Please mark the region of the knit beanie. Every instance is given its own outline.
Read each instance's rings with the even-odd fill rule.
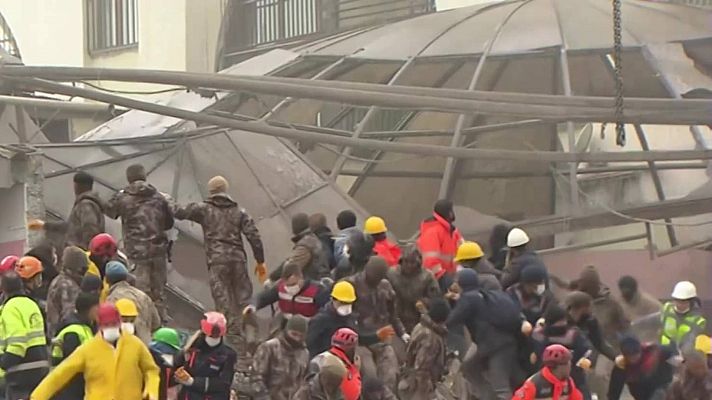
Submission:
[[[297,235],[309,229],[309,218],[307,214],[303,213],[298,213],[292,217],[292,234]]]
[[[88,267],[88,258],[86,254],[83,250],[78,247],[74,246],[69,246],[64,249],[62,259],[62,270],[69,272],[78,274],[83,275],[86,271]]]
[[[444,323],[447,319],[449,315],[450,311],[450,307],[446,301],[442,299],[436,298],[431,301],[428,310],[428,314],[432,321],[438,324]]]
[[[552,325],[558,322],[566,319],[567,315],[566,311],[560,306],[554,304],[554,305],[549,306],[544,314],[544,317],[546,325]]]
[[[293,331],[301,333],[306,334],[308,326],[308,320],[301,315],[293,315],[287,322],[285,329],[287,331]]]
[[[457,277],[457,283],[461,288],[463,292],[475,290],[479,288],[479,281],[478,274],[474,270],[466,268],[459,271]]]
[[[128,276],[128,271],[125,265],[118,261],[110,261],[106,266],[106,270],[105,274],[107,281],[111,284],[126,280]]]
[[[567,309],[577,309],[584,306],[591,305],[593,300],[589,294],[579,291],[573,291],[566,295],[564,299],[564,303]]]
[[[95,275],[91,274],[87,274],[82,278],[81,287],[81,291],[87,293],[98,291],[102,290],[103,284],[101,278]]]
[[[319,375],[326,381],[331,383],[337,387],[346,375],[348,373],[344,364],[340,359],[333,355],[329,353],[327,353],[324,358],[323,364],[321,366],[319,371]]]
[[[546,267],[539,261],[533,261],[533,262],[524,266],[521,273],[520,281],[524,283],[540,283],[548,281],[548,273]]]
[[[210,194],[226,193],[229,188],[229,185],[227,181],[224,177],[220,176],[215,176],[208,181],[208,190]]]
[[[146,172],[143,166],[139,164],[134,164],[129,166],[126,170],[126,176],[128,183],[132,183],[135,181],[146,181]]]
[[[434,206],[434,212],[442,217],[446,219],[449,218],[453,211],[453,203],[449,200],[443,199],[437,201]]]

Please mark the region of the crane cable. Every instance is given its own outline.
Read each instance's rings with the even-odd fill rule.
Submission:
[[[621,6],[621,0],[612,0],[613,10],[613,26],[614,52],[613,57],[614,61],[615,83],[616,96],[615,103],[616,131],[616,142],[618,146],[625,146],[626,141],[625,124],[621,122],[624,111],[624,105],[622,67],[622,29]]]

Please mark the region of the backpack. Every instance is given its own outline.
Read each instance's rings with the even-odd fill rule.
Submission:
[[[521,308],[507,293],[497,290],[480,290],[479,293],[482,299],[485,310],[483,313],[483,319],[496,328],[508,333],[516,333],[520,332],[523,319],[521,315]]]

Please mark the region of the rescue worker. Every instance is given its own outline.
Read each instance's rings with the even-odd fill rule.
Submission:
[[[271,339],[259,345],[253,358],[253,370],[256,374],[259,388],[258,395],[252,397],[257,400],[290,400],[297,391],[307,374],[307,366],[309,362],[308,351],[305,344],[305,337],[307,329],[308,320],[300,315],[294,315],[287,323],[284,330],[279,337]]]
[[[588,340],[583,333],[574,326],[568,325],[566,310],[557,305],[553,305],[546,310],[544,324],[537,326],[531,336],[535,344],[535,350],[533,359],[538,370],[543,360],[543,354],[546,348],[553,344],[559,344],[571,351],[572,361],[571,377],[582,394],[584,399],[590,400],[592,396],[587,383],[585,373],[591,368],[592,364],[590,357],[592,350]]]
[[[42,281],[39,287],[33,289],[32,297],[43,302],[46,301],[48,288],[50,284],[58,274],[58,270],[57,266],[59,262],[56,247],[49,240],[44,240],[42,243],[30,249],[25,255],[27,257],[33,257],[39,260],[42,265]]]
[[[621,305],[627,319],[631,322],[651,315],[660,312],[662,305],[656,298],[640,289],[637,280],[631,276],[627,275],[620,278],[618,282],[618,286],[622,300]]]
[[[502,273],[494,267],[486,257],[480,246],[477,242],[463,242],[458,248],[454,261],[463,268],[469,268],[475,270],[478,274],[481,286],[491,290],[502,290],[500,282]]]
[[[509,399],[513,391],[512,383],[524,381],[517,360],[517,344],[519,335],[531,333],[532,326],[522,318],[520,310],[511,298],[503,292],[481,291],[476,271],[469,269],[463,269],[458,272],[457,281],[458,292],[450,292],[446,297],[456,300],[456,305],[448,318],[447,327],[465,326],[469,332],[472,339],[477,344],[477,351],[471,359],[464,359],[463,372],[474,390],[489,392],[486,394],[478,392],[479,397],[501,400]]]
[[[348,254],[344,251],[349,239],[352,234],[357,234],[362,233],[357,226],[357,218],[355,213],[350,210],[343,210],[338,214],[336,219],[338,231],[334,240],[334,256],[337,266],[342,259],[348,259]]]
[[[697,291],[695,286],[692,282],[686,281],[681,281],[676,284],[672,293],[672,302],[668,302],[663,306],[661,316],[662,330],[660,339],[660,343],[664,345],[673,344],[684,352],[694,349],[695,338],[699,335],[705,333],[707,322],[700,309],[700,303],[697,297]]]
[[[62,265],[59,275],[53,280],[48,289],[47,304],[47,321],[48,331],[50,335],[54,335],[58,330],[58,325],[60,321],[68,317],[73,313],[75,306],[75,301],[80,291],[80,286],[82,279],[88,268],[88,259],[83,250],[78,247],[71,246],[64,249],[62,260]]]
[[[138,310],[135,303],[131,300],[124,298],[122,298],[115,301],[115,305],[120,314],[121,318],[121,332],[135,335],[136,333],[135,321],[139,314]]]
[[[433,215],[421,223],[420,230],[420,235],[417,241],[418,247],[423,257],[424,267],[432,273],[438,281],[442,292],[446,292],[452,282],[455,271],[454,259],[458,248],[463,239],[458,229],[453,225],[455,218],[452,201],[447,200],[439,200],[435,203]]]
[[[6,400],[25,400],[49,371],[49,367],[44,318],[38,304],[24,292],[22,279],[18,273],[8,272],[2,278],[2,290],[6,297],[0,313],[0,369],[5,370]],[[35,259],[36,263],[36,270],[42,267],[39,261]],[[23,261],[24,257],[18,261],[18,265],[22,265]],[[41,277],[38,270],[35,276]]]
[[[556,303],[553,293],[547,289],[548,274],[545,266],[539,262],[535,261],[526,266],[521,272],[519,282],[514,284],[507,289],[507,293],[519,304],[527,320],[534,326],[541,318],[548,307]]]
[[[180,357],[181,345],[179,334],[174,328],[162,327],[155,331],[148,347],[154,361],[160,369],[160,380],[158,400],[168,400],[170,391],[174,390],[171,387],[175,385],[172,377],[175,371],[176,360]],[[175,398],[177,391],[171,395],[174,395],[170,398]]]
[[[330,275],[330,270],[326,251],[323,247],[321,242],[313,232],[309,229],[309,219],[307,214],[300,213],[293,216],[292,221],[292,231],[293,235],[292,239],[294,246],[288,260],[299,265],[303,272],[305,277],[314,280],[319,280]]]
[[[98,296],[86,293],[79,293],[75,302],[75,312],[65,318],[57,328],[58,333],[52,341],[52,365],[56,367],[76,350],[81,345],[92,339],[95,333],[94,327],[98,314],[99,304],[99,300]],[[70,383],[53,397],[54,400],[70,400],[83,399],[85,382],[83,376],[79,375],[72,379]]]
[[[341,280],[358,272],[362,271],[369,259],[374,253],[374,242],[372,236],[359,231],[355,231],[350,234],[344,248],[348,256],[343,258],[338,263],[336,267],[332,272],[332,276],[335,281]]]
[[[121,321],[119,313],[114,304],[104,303],[99,306],[97,318],[99,333],[79,347],[47,376],[32,393],[30,400],[48,400],[61,390],[79,374],[83,374],[85,381],[85,400],[123,399],[128,400],[158,399],[159,371],[146,346],[136,337],[120,330]]]
[[[102,291],[103,285],[101,278],[95,275],[87,274],[82,278],[82,282],[80,288],[82,293],[87,293],[94,294],[98,297],[100,297]]]
[[[287,319],[294,315],[300,315],[311,319],[326,304],[330,301],[330,296],[329,292],[321,283],[304,278],[301,268],[295,263],[288,262],[284,267],[282,271],[282,276],[280,280],[263,291],[258,295],[255,304],[247,306],[243,311],[243,315],[250,314],[267,306],[277,303],[281,316]]]
[[[388,239],[387,234],[387,228],[385,222],[381,217],[373,216],[367,219],[364,224],[364,233],[371,235],[374,240],[374,250],[375,254],[382,257],[387,263],[389,267],[396,267],[401,257],[401,250],[399,246]]]
[[[528,379],[521,388],[514,393],[512,400],[532,400],[541,399],[564,400],[582,400],[583,396],[576,386],[572,378],[570,377],[572,356],[570,351],[565,346],[554,344],[547,347],[543,352],[542,359],[544,366],[540,371]]]
[[[0,274],[3,274],[10,271],[14,271],[16,264],[19,259],[19,257],[14,255],[9,255],[5,257],[0,261]]]
[[[410,333],[420,321],[421,310],[425,310],[432,300],[441,296],[438,284],[433,275],[422,267],[422,257],[416,246],[411,245],[406,248],[400,260],[400,265],[394,269],[389,269],[387,277],[396,294],[396,312],[404,325],[406,332]]]
[[[33,220],[29,222],[28,228],[32,230],[38,230],[42,229],[50,233],[55,232],[64,236],[66,245],[69,246],[76,246],[88,250],[90,240],[98,234],[105,232],[105,222],[103,212],[103,202],[97,193],[93,191],[93,186],[94,180],[92,176],[84,172],[80,171],[75,174],[73,178],[75,200],[66,222],[48,222],[40,220]]]
[[[234,368],[237,357],[236,352],[223,341],[227,330],[227,323],[224,315],[217,312],[207,312],[201,322],[201,329],[191,339],[187,347],[181,364],[174,374],[174,379],[183,386],[179,393],[178,398],[182,400],[229,400],[231,387],[234,375]]]
[[[241,358],[247,350],[243,341],[240,313],[248,305],[253,293],[253,288],[247,269],[247,258],[242,236],[245,236],[250,244],[256,263],[253,271],[261,284],[267,279],[267,269],[264,256],[264,248],[259,231],[253,219],[237,203],[228,193],[229,185],[223,176],[215,176],[208,181],[209,198],[203,202],[190,204],[175,211],[175,217],[181,220],[185,219],[201,224],[203,230],[211,292],[217,310],[227,318],[229,340],[236,348]]]
[[[574,326],[582,332],[597,352],[612,361],[614,361],[617,355],[616,351],[606,339],[603,334],[598,321],[592,311],[592,304],[593,300],[590,295],[579,291],[575,291],[568,294],[564,300],[564,302],[568,315],[569,325]]]
[[[331,302],[322,308],[317,315],[312,318],[309,324],[306,341],[310,359],[329,349],[332,335],[340,328],[349,328],[359,333],[359,343],[364,346],[368,346],[391,339],[396,334],[392,326],[384,326],[374,333],[369,331],[361,332],[357,318],[352,314],[354,304],[357,300],[355,288],[350,282],[340,281],[333,286],[331,294]]]
[[[345,400],[357,400],[361,398],[362,394],[362,381],[360,369],[360,361],[356,354],[356,350],[359,340],[358,334],[350,328],[340,328],[331,336],[331,347],[329,350],[319,354],[310,361],[309,368],[309,379],[313,378],[319,371],[327,359],[332,356],[336,356],[343,364],[347,371],[341,383],[341,392]]]
[[[627,385],[629,392],[635,400],[665,400],[666,390],[672,381],[674,368],[680,365],[681,359],[672,347],[650,343],[641,344],[639,340],[632,336],[624,336],[620,342],[621,355],[616,357],[616,365],[611,375],[608,397],[609,400],[619,400],[624,386]]]
[[[109,286],[105,278],[106,266],[111,261],[119,261],[118,249],[116,240],[110,235],[105,232],[96,236],[90,241],[89,250],[87,253],[89,260],[87,274],[96,276],[100,278],[102,282],[100,293],[100,299],[103,303],[108,295]]]
[[[143,165],[135,164],[128,167],[126,171],[128,186],[114,195],[107,204],[104,211],[107,216],[113,219],[122,218],[123,243],[130,262],[135,265],[135,271],[137,282],[137,287],[149,295],[155,304],[163,320],[167,320],[164,289],[167,279],[167,253],[168,239],[165,232],[172,228],[174,223],[172,210],[166,198],[158,192],[156,188],[146,182],[147,176]]]
[[[161,322],[159,314],[152,300],[147,294],[136,288],[130,285],[127,281],[129,274],[125,266],[120,261],[110,261],[106,268],[106,279],[110,286],[108,294],[107,301],[117,304],[120,299],[127,299],[133,302],[134,306],[137,310],[137,315],[135,315],[134,328],[136,336],[146,344],[150,343],[151,337],[151,333],[161,326]]]
[[[346,369],[339,359],[332,355],[328,355],[318,374],[312,379],[304,383],[292,398],[292,400],[342,400],[343,396],[341,392],[340,386],[343,379],[347,373]]]
[[[667,393],[666,400],[708,400],[712,399],[712,390],[708,389],[709,371],[705,354],[698,351],[692,351],[685,354],[683,368],[678,374],[669,388]]]
[[[322,213],[317,213],[309,216],[309,223],[310,229],[320,240],[327,257],[330,269],[333,269],[336,265],[336,260],[334,254],[334,234],[328,226],[326,216]]]
[[[44,301],[37,296],[37,291],[42,287],[43,281],[42,273],[43,269],[43,265],[37,258],[29,256],[24,256],[18,260],[15,270],[23,282],[25,292],[39,304],[42,309],[44,308]]]
[[[493,228],[489,238],[490,257],[488,259],[497,270],[502,271],[507,261],[509,250],[507,246],[507,238],[508,234],[512,228],[509,224],[497,224]]]
[[[384,259],[378,256],[373,256],[366,265],[364,270],[346,279],[354,285],[356,293],[356,300],[354,304],[354,313],[356,314],[360,330],[365,331],[376,332],[382,328],[389,326],[393,327],[397,336],[408,344],[410,336],[406,331],[396,312],[396,299],[395,292],[390,283],[386,278],[389,267]],[[379,376],[391,391],[395,391],[397,382],[398,362],[393,346],[387,342],[372,344],[366,348],[362,347],[356,350],[364,363],[363,367],[367,372],[371,358],[377,370],[372,373]]]
[[[532,263],[536,263],[543,265],[536,252],[529,248],[530,239],[524,230],[518,228],[512,228],[507,235],[507,245],[509,249],[507,261],[503,270],[504,272],[501,283],[504,289],[506,289],[520,281],[520,274],[525,267]]]
[[[441,299],[435,299],[430,304],[428,311],[428,318],[424,317],[412,332],[411,340],[407,347],[405,366],[398,388],[399,396],[404,399],[427,400],[434,398],[435,388],[447,373],[447,345],[446,341],[447,335],[447,329],[445,325],[450,311],[447,302]]]

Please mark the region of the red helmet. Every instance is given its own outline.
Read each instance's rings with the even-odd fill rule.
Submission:
[[[117,252],[117,243],[115,239],[110,235],[106,233],[101,233],[92,238],[89,245],[89,249],[91,254],[101,256],[110,257],[114,257]]]
[[[115,305],[111,303],[102,303],[99,307],[97,319],[98,325],[101,327],[108,327],[117,326],[121,324],[121,317],[119,312]]]
[[[208,312],[204,314],[204,317],[201,321],[201,330],[206,336],[213,337],[221,337],[225,336],[226,332],[226,319],[224,315],[218,312]]]
[[[0,274],[3,274],[9,271],[14,269],[19,258],[18,256],[11,255],[3,258],[0,262]]]
[[[355,348],[358,344],[358,334],[353,330],[349,328],[339,328],[333,335],[331,341],[331,346],[336,347],[344,351],[349,351]]]
[[[548,366],[562,365],[570,363],[572,358],[571,352],[565,346],[558,344],[554,344],[545,348],[543,355],[543,363]]]

